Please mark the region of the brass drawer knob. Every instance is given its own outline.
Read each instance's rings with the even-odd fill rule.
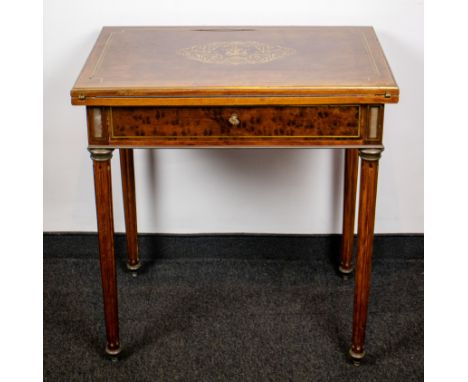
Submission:
[[[229,121],[233,126],[238,126],[240,123],[240,121],[237,114],[235,113],[234,113],[230,116]]]

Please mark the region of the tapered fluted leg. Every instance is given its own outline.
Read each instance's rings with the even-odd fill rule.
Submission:
[[[114,250],[114,236],[111,173],[111,167],[112,149],[90,149],[91,157],[93,161],[98,232],[100,263],[103,294],[103,300],[105,319],[107,343],[105,349],[107,354],[111,356],[115,356],[120,353],[119,327],[118,318],[118,304],[116,274],[116,268]]]
[[[364,346],[368,307],[371,270],[374,230],[376,200],[378,171],[379,161],[382,149],[361,149],[359,152],[361,159],[361,171],[358,224],[358,247],[356,261],[354,302],[352,344],[349,354],[357,365],[365,355]]]
[[[353,270],[353,248],[354,232],[355,218],[356,196],[357,189],[358,167],[359,160],[358,155],[358,149],[346,149],[345,156],[344,196],[343,211],[343,230],[341,254],[341,258],[339,268],[340,273],[346,278]]]
[[[125,216],[126,235],[127,243],[127,251],[128,257],[127,266],[131,271],[135,271],[139,269],[141,265],[139,258],[138,249],[137,226],[136,201],[135,190],[134,164],[133,155],[133,149],[120,149],[120,160],[122,184],[123,201]]]

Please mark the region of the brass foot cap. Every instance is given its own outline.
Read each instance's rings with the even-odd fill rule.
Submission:
[[[121,353],[121,349],[120,345],[117,349],[109,349],[109,348],[107,345],[105,349],[106,354],[110,356],[112,360],[117,360],[117,356]]]
[[[343,279],[348,279],[348,277],[352,274],[354,270],[353,267],[349,268],[343,268],[340,264],[339,269],[339,271]]]
[[[365,351],[364,351],[361,353],[357,353],[350,349],[349,351],[349,355],[351,358],[354,366],[360,366],[360,364],[365,355]]]
[[[127,264],[127,269],[133,272],[134,272],[140,269],[141,267],[141,263],[139,260],[138,263],[133,265],[132,265],[128,263]]]

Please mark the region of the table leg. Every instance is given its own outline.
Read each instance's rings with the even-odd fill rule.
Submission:
[[[356,365],[365,356],[364,346],[365,332],[367,317],[369,294],[374,231],[377,183],[379,161],[382,149],[375,149],[360,149],[359,152],[361,159],[361,171],[358,227],[358,247],[356,261],[355,284],[354,302],[353,323],[352,346],[349,353]]]
[[[89,149],[93,162],[97,219],[100,261],[106,331],[107,342],[106,349],[106,353],[111,356],[115,356],[120,353],[119,329],[118,316],[118,301],[117,290],[116,269],[114,249],[114,237],[113,214],[112,196],[111,173],[111,161],[113,149],[97,149]]]
[[[343,219],[343,229],[341,258],[339,268],[340,273],[345,277],[352,273],[353,269],[353,248],[354,234],[355,218],[356,196],[357,189],[358,167],[359,160],[358,155],[358,149],[345,149],[345,165],[344,188]]]
[[[137,226],[136,201],[135,190],[134,164],[133,155],[133,149],[120,149],[120,160],[122,184],[123,201],[125,216],[128,261],[127,262],[127,268],[132,271],[135,271],[139,269],[141,265],[139,258],[138,249]]]

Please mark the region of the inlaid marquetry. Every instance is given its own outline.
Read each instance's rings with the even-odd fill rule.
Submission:
[[[227,65],[257,64],[266,63],[283,58],[284,57],[296,53],[295,49],[290,48],[277,45],[272,45],[256,41],[217,41],[202,45],[196,45],[178,50],[177,53],[186,58],[201,62],[210,64]]]

